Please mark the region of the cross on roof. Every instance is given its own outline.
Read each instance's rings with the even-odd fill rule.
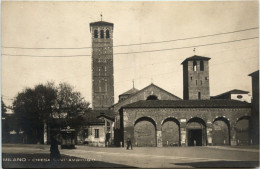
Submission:
[[[101,16],[101,22],[102,20],[102,16],[103,16],[101,11],[100,18]]]

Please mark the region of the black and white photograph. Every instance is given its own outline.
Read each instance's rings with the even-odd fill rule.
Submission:
[[[1,4],[1,130],[2,168],[154,168],[259,168],[259,163],[259,4],[258,0],[248,1],[100,1],[15,1],[3,0]]]

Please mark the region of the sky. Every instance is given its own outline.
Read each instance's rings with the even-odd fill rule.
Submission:
[[[120,45],[137,44],[149,42],[157,42],[201,36],[254,28],[258,27],[258,2],[165,2],[153,1],[151,2],[2,2],[2,36],[2,96],[5,103],[10,106],[15,96],[25,88],[49,81],[53,81],[57,84],[61,82],[66,82],[74,86],[76,91],[80,91],[87,101],[92,102],[91,95],[91,49],[18,49],[5,47],[45,48],[78,48],[91,46],[91,37],[89,23],[99,21],[101,12],[105,21],[114,23],[114,33],[113,38],[114,46]],[[258,28],[246,31],[194,39],[120,47],[114,47],[114,72],[115,104],[118,100],[118,95],[132,88],[134,78],[134,86],[139,90],[153,83],[181,98],[183,94],[183,80],[182,61],[194,55],[193,46],[258,37]],[[252,91],[251,78],[247,75],[258,70],[258,45],[258,39],[253,39],[215,45],[196,47],[195,54],[201,56],[210,57],[209,66],[210,95],[213,96],[234,89]],[[188,48],[141,53],[130,53],[141,51],[156,50],[187,47]],[[34,57],[37,56],[68,56],[70,55],[87,55],[78,57]],[[129,53],[131,54],[118,54],[116,53]],[[29,57],[26,55],[34,55]]]

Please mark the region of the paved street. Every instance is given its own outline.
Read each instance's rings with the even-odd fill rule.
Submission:
[[[61,154],[68,159],[70,158],[81,159],[80,167],[104,167],[108,166],[121,167],[150,167],[154,168],[163,167],[202,167],[257,167],[259,162],[259,152],[257,147],[181,147],[159,148],[134,148],[134,150],[127,150],[124,148],[102,148],[82,146],[77,146],[77,149],[64,149],[60,150]],[[35,154],[32,156],[37,157],[37,154],[44,154],[47,156],[49,153],[49,146],[43,145],[3,145],[3,153],[6,154],[18,153]],[[72,165],[64,167],[71,167],[78,163],[72,162],[66,163]],[[90,163],[91,160],[95,160]]]

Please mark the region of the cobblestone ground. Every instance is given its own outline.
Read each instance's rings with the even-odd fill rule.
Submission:
[[[159,148],[135,148],[132,150],[127,150],[124,148],[104,148],[81,146],[76,146],[76,149],[64,149],[60,150],[62,157],[60,162],[52,163],[48,161],[49,157],[49,145],[3,145],[2,149],[3,153],[3,167],[8,168],[15,168],[19,167],[26,168],[50,168],[54,167],[63,168],[79,167],[83,168],[92,167],[138,167],[161,168],[165,167],[169,168],[194,167],[247,167],[254,168],[259,166],[259,152],[257,148],[233,147],[181,147]],[[24,161],[13,161],[15,160],[26,160]]]

